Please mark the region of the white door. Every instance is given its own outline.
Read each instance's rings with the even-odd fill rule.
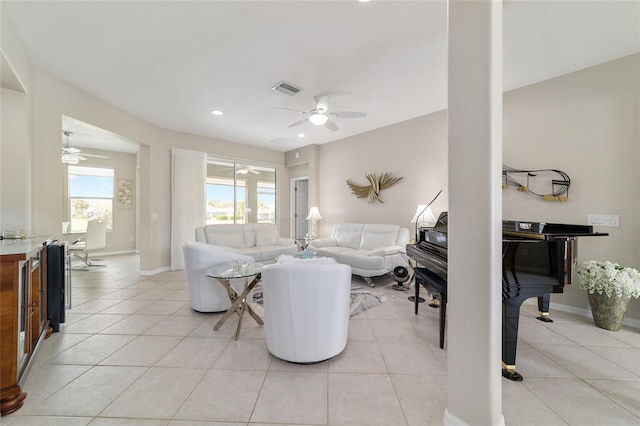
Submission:
[[[293,213],[292,215],[293,219],[293,230],[292,234],[294,239],[300,240],[305,238],[305,236],[308,232],[308,223],[306,219],[308,212],[308,178],[296,178],[292,179],[292,204],[291,202]]]

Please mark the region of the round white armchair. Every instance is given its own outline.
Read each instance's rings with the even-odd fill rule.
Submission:
[[[351,281],[351,267],[347,265],[310,259],[291,263],[269,265],[263,268],[262,275],[266,341],[268,349],[274,356],[287,361],[298,363],[312,363],[326,360],[342,352],[346,345],[348,335]]]
[[[255,262],[252,257],[221,249],[206,243],[193,242],[186,243],[183,247],[189,292],[189,298],[192,309],[199,312],[220,312],[225,311],[231,307],[231,302],[227,291],[223,285],[215,279],[206,276],[207,270],[214,266],[234,262]],[[242,292],[243,280],[232,280],[231,284],[237,291]]]

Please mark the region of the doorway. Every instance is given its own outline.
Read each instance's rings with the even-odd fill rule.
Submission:
[[[308,212],[308,177],[299,177],[291,179],[291,206],[292,210],[291,217],[293,218],[291,226],[291,236],[296,240],[304,240],[305,236],[308,232],[308,223],[306,219]]]

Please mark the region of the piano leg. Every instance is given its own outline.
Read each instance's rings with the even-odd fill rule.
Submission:
[[[410,296],[409,295],[408,300],[414,302],[414,308],[416,316],[418,314],[419,304],[425,302],[424,298],[420,297],[419,292],[420,294],[420,284],[417,279],[414,282],[415,292],[415,296]]]
[[[444,294],[440,294],[439,300],[440,310],[439,315],[440,313],[439,322],[439,333],[440,331],[439,340],[439,346],[442,350],[444,345],[445,331],[446,312],[447,300],[447,296],[445,292]]]
[[[415,313],[418,314],[419,292],[419,288],[422,284],[431,295],[433,299],[437,300],[439,309],[439,336],[440,338],[439,345],[442,350],[444,346],[446,314],[447,294],[447,282],[436,274],[424,268],[415,268],[416,277],[415,281],[416,297],[414,301],[415,305]]]
[[[520,306],[523,301],[507,300],[503,300],[502,343],[502,376],[513,381],[522,381],[523,377],[515,371],[516,357],[518,334],[518,329]]]
[[[538,307],[540,316],[537,317],[538,320],[545,322],[554,322],[549,316],[549,312],[550,294],[546,293],[536,299],[538,299]]]

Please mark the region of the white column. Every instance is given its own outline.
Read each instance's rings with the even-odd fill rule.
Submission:
[[[171,270],[177,270],[184,269],[183,244],[195,241],[195,227],[205,226],[206,202],[206,188],[207,156],[206,152],[193,151],[173,148],[172,150],[171,225]]]
[[[448,368],[448,405],[444,419],[444,425],[501,425],[505,422],[501,412],[501,230],[502,92],[502,2],[488,0],[449,0],[448,11],[449,51],[448,68],[449,182],[448,267],[448,342],[447,346]]]

